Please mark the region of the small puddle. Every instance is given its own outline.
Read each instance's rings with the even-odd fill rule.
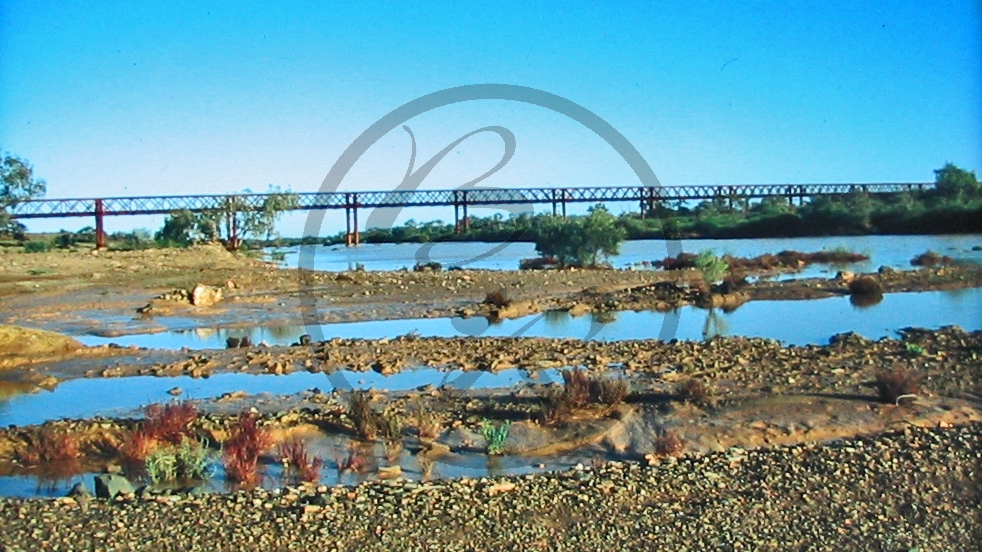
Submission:
[[[564,312],[551,312],[493,323],[479,317],[387,320],[305,326],[262,327],[242,329],[201,328],[150,334],[138,334],[108,338],[88,335],[77,337],[82,343],[93,346],[115,343],[120,345],[167,349],[225,349],[227,339],[247,337],[255,344],[288,345],[298,341],[302,334],[311,334],[315,340],[337,338],[383,339],[414,333],[422,337],[512,337],[516,336],[608,340],[662,339],[699,340],[714,336],[739,336],[775,339],[791,345],[825,344],[833,334],[854,331],[871,340],[894,335],[897,330],[907,327],[936,329],[946,325],[957,325],[968,331],[982,329],[982,288],[886,294],[880,303],[866,307],[853,306],[847,296],[797,301],[752,301],[731,312],[711,311],[689,306],[665,313],[624,311],[604,314],[603,319],[592,315],[573,317]]]
[[[261,374],[257,375],[234,373],[213,375],[207,378],[138,376],[118,378],[75,379],[62,382],[53,390],[19,395],[0,400],[0,426],[16,425],[21,426],[39,424],[49,420],[90,418],[95,416],[118,417],[139,417],[141,407],[154,403],[167,402],[174,398],[167,392],[176,386],[182,389],[181,399],[193,400],[217,398],[226,393],[243,391],[251,395],[292,395],[315,388],[327,393],[334,389],[327,375],[323,373],[296,372],[284,375]],[[536,371],[532,377],[520,369],[510,369],[497,372],[442,370],[431,368],[418,368],[387,376],[372,372],[335,371],[332,376],[342,375],[353,388],[393,391],[407,391],[430,385],[437,387],[443,385],[458,390],[510,388],[525,382],[546,383],[559,380],[560,374],[554,369]]]

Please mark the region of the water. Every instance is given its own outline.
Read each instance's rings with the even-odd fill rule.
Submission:
[[[982,262],[982,251],[971,251],[972,246],[982,245],[982,234],[966,235],[918,236],[868,236],[709,240],[681,240],[682,249],[687,252],[697,252],[708,249],[720,254],[728,253],[739,257],[750,257],[787,250],[811,252],[841,248],[871,256],[870,261],[842,266],[853,271],[872,271],[883,265],[899,268],[910,268],[910,259],[930,249],[962,261]],[[352,248],[341,246],[318,246],[313,249],[313,269],[333,272],[353,270],[360,264],[368,271],[411,269],[417,262],[437,261],[445,267],[458,266],[470,269],[517,270],[520,259],[538,256],[532,243],[510,243],[504,244],[469,242],[429,244],[368,244]],[[623,268],[646,261],[661,260],[669,254],[664,240],[634,240],[624,242],[621,247],[621,254],[609,259],[614,267]],[[299,247],[281,249],[287,253],[281,266],[295,269],[299,262]],[[839,269],[821,265],[811,265],[801,273],[806,276],[815,276]],[[500,247],[500,251],[489,253]]]
[[[688,306],[667,313],[626,311],[613,314],[614,320],[602,321],[591,315],[574,318],[563,312],[554,312],[514,319],[492,324],[483,318],[447,318],[391,320],[328,324],[310,327],[300,326],[242,329],[202,329],[115,337],[79,336],[79,340],[88,345],[116,344],[169,349],[224,349],[226,338],[248,336],[255,344],[265,340],[271,345],[290,345],[306,332],[316,340],[336,338],[356,338],[373,339],[390,338],[414,332],[423,337],[453,337],[468,336],[509,337],[513,336],[609,340],[660,339],[700,340],[708,332],[715,335],[758,337],[774,339],[793,345],[824,344],[833,334],[854,331],[872,339],[893,335],[896,330],[911,326],[934,329],[947,325],[957,325],[967,330],[982,330],[982,288],[973,289],[886,294],[880,304],[863,308],[853,306],[846,296],[812,300],[790,301],[752,301],[729,313],[706,310]]]
[[[96,416],[119,417],[138,417],[142,407],[153,403],[168,402],[174,398],[167,392],[175,386],[183,390],[182,399],[202,399],[215,398],[229,392],[242,391],[250,394],[291,395],[315,388],[327,393],[334,389],[331,380],[338,382],[341,377],[352,388],[394,391],[406,391],[429,385],[449,387],[462,390],[475,389],[509,388],[529,381],[527,373],[517,369],[502,370],[497,372],[446,370],[418,368],[387,376],[372,372],[337,371],[329,376],[323,373],[297,372],[285,375],[228,373],[213,375],[207,378],[138,376],[118,378],[98,378],[69,380],[61,383],[51,391],[42,390],[35,393],[21,394],[0,400],[0,426],[40,424],[50,420],[91,418]],[[556,370],[547,370],[533,378],[537,384],[560,380]]]

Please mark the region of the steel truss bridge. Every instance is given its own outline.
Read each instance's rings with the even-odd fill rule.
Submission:
[[[410,190],[354,192],[308,192],[292,193],[298,200],[293,210],[345,210],[348,245],[359,244],[358,210],[364,208],[393,208],[453,206],[455,215],[455,227],[458,231],[468,226],[468,207],[488,207],[512,205],[551,205],[553,214],[566,215],[566,206],[571,203],[599,203],[636,202],[643,216],[662,202],[701,200],[725,200],[732,206],[734,202],[752,199],[780,198],[792,203],[816,196],[841,196],[855,193],[884,194],[923,191],[933,187],[933,183],[865,183],[861,184],[826,184],[698,185],[647,187],[641,186],[497,189],[483,188],[447,190]],[[169,214],[177,211],[208,212],[222,211],[233,200],[238,210],[260,210],[272,193],[245,194],[47,199],[21,201],[8,211],[16,219],[83,217],[95,217],[97,247],[105,247],[104,216]]]

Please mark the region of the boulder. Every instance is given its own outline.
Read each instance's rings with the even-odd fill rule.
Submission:
[[[94,485],[97,498],[106,499],[112,499],[121,494],[131,494],[135,493],[135,489],[129,480],[125,476],[114,474],[102,474],[94,477]]]
[[[223,299],[223,289],[219,287],[209,286],[199,283],[191,290],[190,301],[192,305],[205,307],[213,305]]]
[[[841,271],[836,274],[835,280],[838,281],[848,283],[854,280],[856,277],[854,273],[849,271]]]

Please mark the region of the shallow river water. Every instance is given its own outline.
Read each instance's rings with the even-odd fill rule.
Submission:
[[[115,337],[77,336],[86,345],[116,344],[169,349],[218,349],[226,347],[226,338],[248,336],[253,343],[266,342],[271,345],[289,345],[308,333],[316,340],[335,338],[390,338],[415,332],[424,337],[449,337],[472,336],[503,337],[515,336],[606,340],[661,339],[697,340],[717,335],[772,338],[792,345],[825,344],[833,334],[853,331],[872,339],[895,335],[896,330],[911,326],[935,329],[945,325],[957,325],[968,331],[982,329],[982,288],[970,289],[886,294],[880,304],[864,307],[853,306],[847,297],[794,301],[751,301],[732,312],[712,311],[689,306],[665,313],[624,311],[611,313],[612,319],[589,315],[574,318],[563,312],[552,312],[493,323],[483,318],[443,318],[390,320],[327,324],[316,326],[291,326],[232,329],[200,328],[151,334],[139,334]]]
[[[883,265],[899,268],[910,268],[910,259],[930,249],[958,260],[982,262],[982,251],[972,251],[972,247],[982,245],[982,234],[965,235],[919,236],[865,236],[714,240],[710,239],[676,241],[684,251],[693,253],[708,249],[720,254],[750,257],[787,250],[811,252],[841,248],[871,256],[869,261],[845,266],[854,271],[872,271]],[[412,267],[418,262],[437,261],[445,267],[458,266],[469,269],[516,270],[520,260],[537,256],[532,243],[505,243],[452,242],[433,244],[365,244],[351,249],[342,245],[309,247],[303,267],[324,271],[340,271],[353,270],[360,264],[367,270],[398,270]],[[620,254],[609,259],[612,265],[618,268],[664,259],[670,250],[665,240],[633,240],[622,243]],[[286,254],[282,266],[296,268],[300,262],[299,247],[280,249]],[[838,269],[814,264],[803,272],[803,276],[813,276]]]

